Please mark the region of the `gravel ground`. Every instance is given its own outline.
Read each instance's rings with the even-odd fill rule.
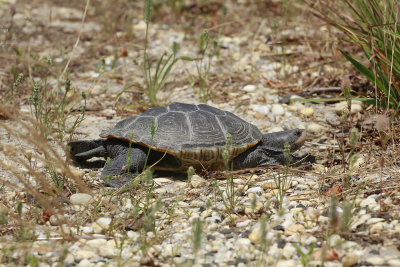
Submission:
[[[212,10],[221,2],[201,5],[199,0],[186,11],[194,26],[188,29],[171,22],[169,16],[150,23],[149,54],[155,58],[171,48],[174,41],[180,44],[179,56],[197,57],[197,40],[202,29],[227,24],[220,33],[210,30],[221,45],[219,57],[212,57],[208,74],[209,90],[199,89],[196,64],[192,61],[178,61],[167,83],[157,96],[161,104],[174,102],[199,103],[206,99],[206,104],[229,111],[254,124],[264,133],[296,128],[307,129],[307,141],[297,154],[310,153],[316,157],[316,163],[294,167],[278,167],[192,175],[156,176],[126,190],[117,190],[104,187],[100,177],[101,168],[83,169],[66,164],[64,147],[67,137],[60,143],[56,133],[45,138],[39,136],[40,129],[26,123],[32,115],[29,104],[30,88],[23,88],[27,94],[12,102],[11,115],[0,122],[0,266],[57,266],[61,264],[65,266],[280,266],[348,266],[400,266],[399,182],[400,178],[398,139],[395,134],[398,124],[387,130],[392,139],[385,148],[381,146],[375,130],[376,122],[386,118],[377,116],[373,108],[352,100],[350,115],[343,115],[347,102],[300,102],[293,98],[334,97],[340,93],[340,81],[343,74],[348,74],[355,89],[366,86],[359,76],[352,74],[342,63],[320,64],[336,58],[334,47],[306,42],[307,38],[329,39],[337,36],[304,11],[299,12],[298,18],[285,20],[277,31],[252,1],[240,0],[226,3],[229,19]],[[76,129],[74,139],[95,139],[103,129],[111,128],[120,120],[146,110],[148,101],[142,90],[128,86],[132,84],[145,84],[141,66],[146,25],[143,21],[143,6],[125,7],[125,0],[115,4],[92,2],[83,25],[84,4],[76,0],[69,4],[6,0],[0,7],[5,34],[2,49],[2,94],[13,69],[37,81],[45,77],[48,85],[56,88],[59,76],[69,59],[70,77],[72,83],[71,102],[79,104],[81,90],[87,94],[87,110],[84,121]],[[64,189],[58,196],[39,177],[51,177],[46,158],[57,167],[53,172],[68,179]],[[268,14],[271,19],[284,15],[278,1],[270,1]],[[351,147],[349,125],[360,130],[355,144]],[[130,22],[122,25],[123,16],[113,11],[126,9]],[[296,44],[278,45],[282,36]],[[342,159],[354,162],[343,172]],[[81,40],[71,53],[79,31]],[[116,100],[122,89],[130,87],[127,91]],[[70,127],[74,121],[72,116],[66,123]],[[11,56],[19,48],[21,55]],[[136,8],[135,16],[127,11]],[[162,8],[154,13],[162,15]],[[306,19],[313,21],[311,28]],[[52,63],[46,67],[49,58]]]

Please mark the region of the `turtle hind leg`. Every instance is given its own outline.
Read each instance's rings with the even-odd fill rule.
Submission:
[[[119,150],[118,155],[110,160],[108,160],[102,171],[101,177],[105,182],[107,186],[116,188],[123,185],[136,176],[136,174],[141,172],[144,167],[146,160],[147,155],[143,148],[133,147],[129,148],[128,146],[123,149],[123,151]]]
[[[105,139],[96,139],[94,140],[77,140],[71,141],[66,145],[68,145],[71,156],[74,156],[81,153],[87,152],[91,150],[95,149],[99,147],[104,147],[105,145]]]
[[[97,139],[95,140],[80,140],[72,141],[68,143],[69,151],[70,156],[76,165],[84,167],[97,167],[98,163],[94,165],[86,161],[93,157],[106,157],[107,153],[105,145],[105,139]],[[103,164],[104,166],[104,161]]]

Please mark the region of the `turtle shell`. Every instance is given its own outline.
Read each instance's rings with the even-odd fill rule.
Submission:
[[[117,123],[114,128],[107,130],[101,132],[100,136],[104,138],[115,138],[128,141],[151,148],[151,149],[168,153],[177,157],[187,162],[222,162],[222,153],[226,145],[228,132],[231,136],[230,156],[233,158],[260,142],[262,135],[257,127],[241,119],[230,112],[222,110],[203,104],[198,105],[179,103],[174,103],[166,107],[157,107],[151,108],[139,115],[128,118]]]

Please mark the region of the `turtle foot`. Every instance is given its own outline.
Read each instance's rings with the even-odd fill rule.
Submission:
[[[137,176],[131,173],[125,173],[117,176],[103,176],[101,177],[102,179],[105,183],[106,187],[119,188],[127,184]]]

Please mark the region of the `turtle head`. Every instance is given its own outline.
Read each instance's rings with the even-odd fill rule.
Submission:
[[[293,152],[297,150],[304,144],[306,137],[306,131],[301,129],[294,129],[292,130],[282,131],[278,132],[268,133],[263,135],[262,143],[262,147],[270,151],[277,152],[283,152],[286,141],[290,147],[290,151]]]

